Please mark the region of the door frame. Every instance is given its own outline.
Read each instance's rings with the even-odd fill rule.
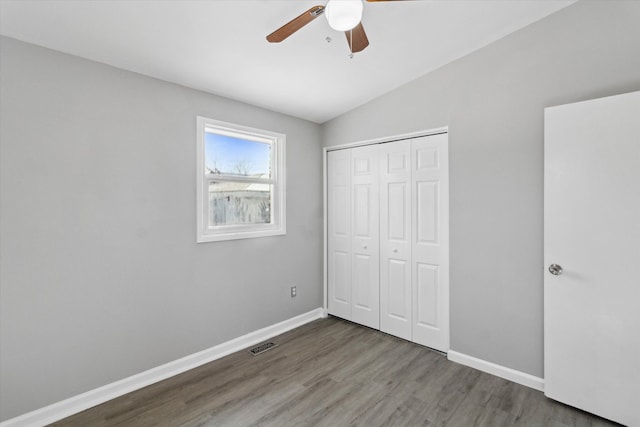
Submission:
[[[395,135],[348,143],[341,144],[327,147],[323,147],[323,309],[325,317],[328,316],[328,233],[327,184],[327,152],[363,146],[386,143],[435,135],[449,133],[449,126],[442,127],[402,134]],[[449,314],[447,333],[448,342],[450,337],[450,309]],[[449,258],[450,249],[447,253],[447,258]],[[450,285],[448,292],[450,296]],[[449,304],[450,307],[450,298],[448,298]],[[449,208],[447,213],[450,215]]]

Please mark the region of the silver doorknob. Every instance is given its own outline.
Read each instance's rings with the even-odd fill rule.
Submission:
[[[562,274],[563,270],[561,266],[557,264],[551,264],[548,269],[551,274],[558,276]]]
[[[393,249],[393,252],[396,253],[398,252],[398,249]]]
[[[367,245],[363,245],[363,247],[362,245],[363,249],[367,249]]]

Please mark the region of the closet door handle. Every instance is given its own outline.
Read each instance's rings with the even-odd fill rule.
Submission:
[[[398,249],[393,249],[393,251],[391,252],[397,253],[398,251]]]
[[[363,249],[367,249],[367,245],[363,245],[362,247]]]

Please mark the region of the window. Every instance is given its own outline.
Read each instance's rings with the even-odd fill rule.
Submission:
[[[218,121],[202,117],[197,117],[197,148],[198,156],[197,173],[198,201],[197,212],[198,220],[197,242],[205,242],[278,235],[285,234],[285,194],[284,163],[285,135],[268,131],[260,130]]]

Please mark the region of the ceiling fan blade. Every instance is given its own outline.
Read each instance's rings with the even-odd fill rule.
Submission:
[[[324,12],[325,7],[320,5],[311,8],[267,36],[266,38],[269,42],[274,43],[281,42],[306,25]]]
[[[370,44],[362,24],[361,21],[358,25],[351,30],[345,31],[345,34],[352,53],[362,52],[366,47]]]

